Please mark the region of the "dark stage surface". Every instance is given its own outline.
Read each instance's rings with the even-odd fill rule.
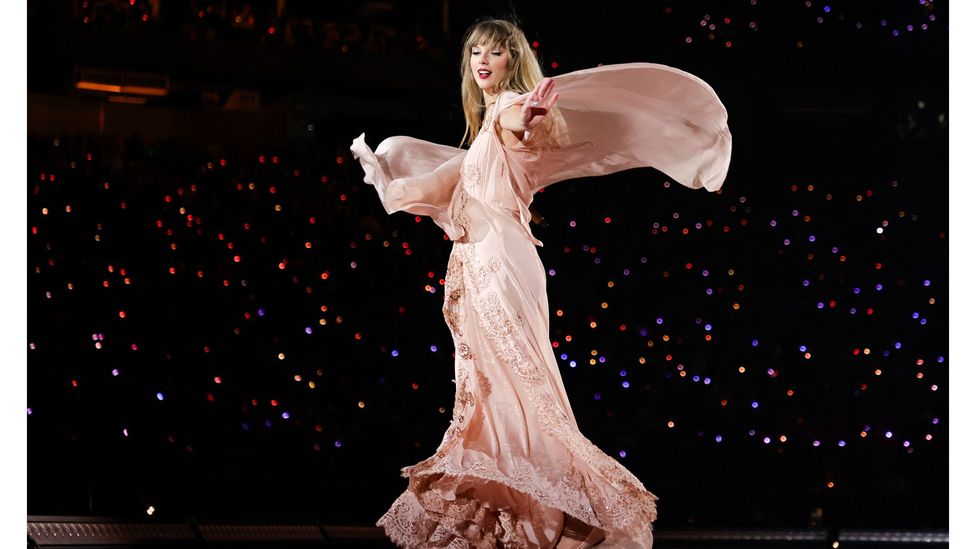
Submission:
[[[347,147],[363,131],[372,147],[390,135],[407,135],[456,146],[464,129],[457,74],[460,34],[476,17],[495,13],[501,3],[87,2],[34,2],[28,9],[28,514],[39,516],[104,517],[163,524],[299,524],[371,527],[407,485],[398,470],[431,456],[449,423],[454,395],[452,341],[440,309],[450,243],[430,220],[384,212]],[[683,68],[709,82],[727,107],[733,142],[731,169],[721,193],[691,192],[651,168],[556,184],[535,198],[548,227],[533,227],[547,269],[552,343],[581,431],[659,495],[658,546],[683,547],[678,531],[794,529],[822,533],[808,545],[821,547],[856,529],[943,532],[948,529],[948,8],[947,2],[652,1],[637,10],[621,2],[585,12],[552,3],[515,7],[550,76],[612,62],[648,61]],[[143,86],[117,94],[112,82]],[[711,547],[772,547],[722,542]]]
[[[378,527],[349,526],[306,523],[255,524],[176,522],[150,523],[127,522],[97,517],[67,517],[33,516],[28,518],[28,534],[37,547],[99,546],[120,548],[145,546],[183,548],[209,546],[229,547],[282,546],[299,548],[308,547],[337,547],[378,548],[395,547]],[[654,545],[659,548],[722,548],[759,549],[780,547],[803,548],[835,547],[839,544],[866,549],[916,549],[948,546],[948,532],[911,530],[851,530],[831,531],[819,529],[739,529],[696,528],[656,531]]]

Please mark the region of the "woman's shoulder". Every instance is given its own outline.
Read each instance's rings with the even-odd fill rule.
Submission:
[[[514,104],[519,103],[521,98],[522,98],[527,94],[513,90],[507,90],[498,95],[496,112],[500,113]]]

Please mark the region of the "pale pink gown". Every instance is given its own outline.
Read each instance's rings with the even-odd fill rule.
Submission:
[[[546,127],[527,136],[516,146],[505,146],[498,133],[498,113],[528,96],[506,91],[487,113],[485,125],[468,151],[402,136],[390,137],[371,152],[362,135],[351,146],[387,212],[403,211],[431,217],[454,242],[447,269],[443,313],[454,341],[456,390],[452,421],[434,455],[401,471],[409,485],[377,523],[399,547],[553,548],[563,526],[564,512],[606,532],[603,547],[652,548],[657,499],[632,473],[586,438],[578,428],[551,345],[545,269],[534,246],[543,244],[531,235],[529,205],[538,189],[566,179],[607,174],[634,167],[655,167],[686,187],[719,190],[727,173],[732,148],[726,110],[710,86],[691,74],[659,64],[635,63],[599,67],[554,77],[558,108],[548,115]]]

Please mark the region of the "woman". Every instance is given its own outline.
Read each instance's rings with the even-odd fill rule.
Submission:
[[[534,246],[543,244],[531,234],[529,207],[537,190],[564,179],[607,174],[635,167],[655,167],[687,187],[718,191],[726,175],[732,150],[726,110],[708,84],[691,75],[663,65],[640,63],[604,66],[546,79],[522,31],[506,20],[489,20],[475,24],[465,35],[462,60],[462,98],[466,121],[467,150],[400,136],[388,138],[372,152],[361,135],[351,147],[388,213],[399,211],[430,216],[454,242],[447,269],[443,312],[455,345],[456,394],[452,422],[434,456],[401,470],[409,486],[377,523],[401,547],[589,547],[602,541],[605,547],[652,547],[657,498],[633,474],[590,442],[578,429],[550,342],[545,271]]]

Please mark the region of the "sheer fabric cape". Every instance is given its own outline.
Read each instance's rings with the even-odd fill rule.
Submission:
[[[712,88],[700,78],[675,68],[655,63],[632,63],[600,66],[553,77],[559,98],[542,126],[524,136],[522,142],[504,149],[523,224],[531,237],[529,207],[536,192],[556,182],[583,177],[604,175],[639,167],[653,167],[686,187],[719,191],[727,175],[731,157],[731,135],[727,124],[728,112]],[[456,226],[452,214],[458,203],[460,171],[466,150],[404,136],[393,136],[381,142],[374,152],[366,145],[364,133],[354,140],[350,150],[365,168],[365,182],[374,186],[387,213],[399,211],[428,216],[454,241],[464,235],[464,228]],[[528,95],[505,91],[498,99],[498,112],[525,101]]]

